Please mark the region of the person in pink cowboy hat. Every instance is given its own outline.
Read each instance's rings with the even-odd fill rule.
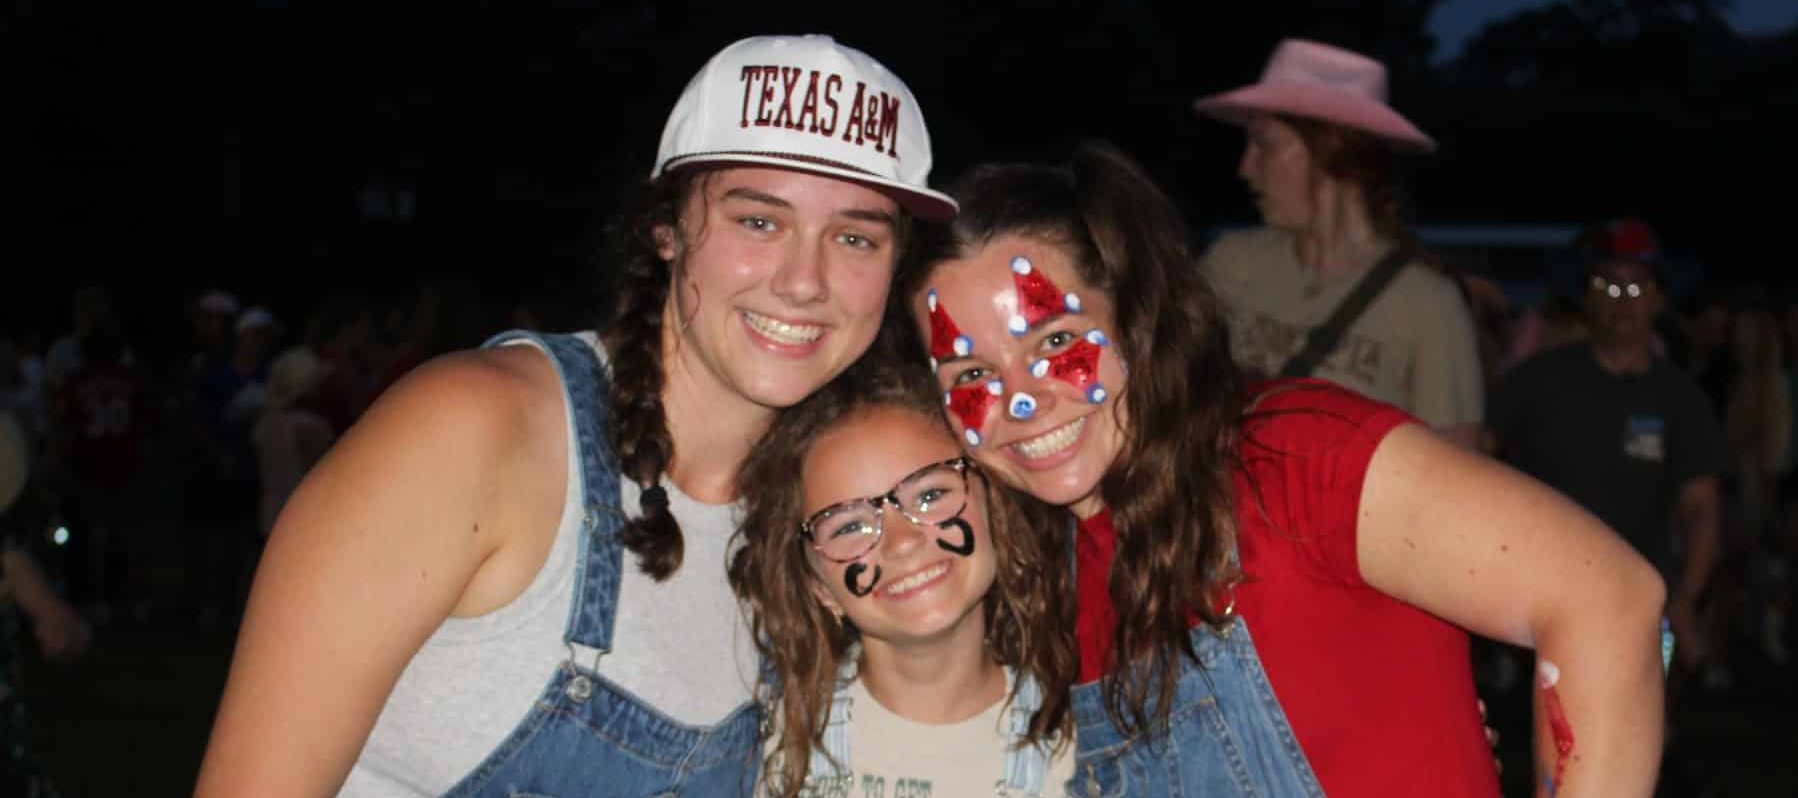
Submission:
[[[1405,409],[1451,439],[1468,446],[1476,442],[1482,410],[1483,382],[1476,328],[1464,294],[1453,278],[1436,269],[1406,224],[1394,157],[1435,151],[1436,142],[1387,103],[1387,72],[1380,62],[1351,51],[1312,41],[1288,38],[1277,46],[1258,82],[1194,102],[1199,113],[1244,127],[1247,140],[1237,171],[1252,192],[1265,227],[1222,235],[1203,257],[1204,268],[1230,310],[1234,357],[1252,374],[1321,377]],[[1371,297],[1358,307],[1349,301],[1361,285]],[[1340,323],[1328,325],[1340,308]]]

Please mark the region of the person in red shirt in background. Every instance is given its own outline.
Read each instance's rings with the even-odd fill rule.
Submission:
[[[1015,164],[978,166],[950,189],[963,211],[897,287],[930,354],[952,426],[986,474],[1073,513],[1081,682],[1074,687],[1078,779],[1107,794],[1164,795],[1235,789],[1237,794],[1498,795],[1497,773],[1480,729],[1468,651],[1468,631],[1537,650],[1540,665],[1536,705],[1540,791],[1563,796],[1651,794],[1661,751],[1662,667],[1658,627],[1665,589],[1654,569],[1603,524],[1568,500],[1504,465],[1445,440],[1400,410],[1315,379],[1272,381],[1245,391],[1228,349],[1221,307],[1196,267],[1181,214],[1136,164],[1112,147],[1086,145],[1062,169]]]
[[[73,569],[71,591],[91,605],[95,619],[104,624],[133,592],[138,601],[146,600],[138,575],[130,573],[131,555],[141,541],[131,539],[142,504],[132,489],[141,466],[144,442],[154,424],[149,416],[156,409],[143,373],[130,362],[122,331],[116,323],[108,322],[99,326],[82,341],[82,362],[66,379],[52,409],[52,455],[61,459],[67,484],[63,504],[70,518],[73,535],[70,546],[81,565]]]

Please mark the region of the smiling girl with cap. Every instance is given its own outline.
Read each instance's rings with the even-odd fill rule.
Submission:
[[[1475,443],[1482,409],[1483,378],[1472,316],[1455,281],[1433,268],[1405,221],[1394,162],[1399,155],[1434,152],[1436,142],[1388,104],[1386,70],[1379,62],[1355,52],[1313,41],[1290,39],[1279,43],[1258,82],[1196,101],[1197,112],[1244,127],[1248,138],[1236,170],[1251,190],[1265,227],[1220,236],[1201,263],[1230,310],[1233,354],[1250,372],[1272,376],[1286,369],[1307,338],[1360,283],[1390,258],[1398,271],[1308,374],[1335,381],[1376,399],[1396,404],[1467,446]]]
[[[915,99],[902,81],[867,55],[822,36],[764,36],[726,46],[690,81],[668,121],[651,179],[639,203],[618,225],[616,304],[598,335],[503,334],[481,349],[427,362],[388,390],[296,490],[276,523],[259,571],[197,790],[199,795],[741,795],[756,779],[759,714],[753,699],[757,660],[723,568],[736,513],[736,470],[778,413],[824,385],[863,353],[874,337],[912,217],[947,219],[955,205],[928,187],[930,140]]]

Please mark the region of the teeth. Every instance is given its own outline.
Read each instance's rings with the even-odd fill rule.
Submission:
[[[744,316],[756,331],[779,343],[795,345],[809,343],[818,339],[825,331],[823,327],[813,325],[791,324],[773,318],[744,310]]]
[[[1079,436],[1087,419],[1083,417],[1036,437],[1013,444],[1012,448],[1026,458],[1035,459],[1052,455],[1069,447]]]
[[[949,567],[948,563],[942,563],[938,565],[912,575],[889,586],[882,591],[888,594],[894,595],[908,591],[915,588],[944,573]]]

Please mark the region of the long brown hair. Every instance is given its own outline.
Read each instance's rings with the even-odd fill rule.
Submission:
[[[1105,683],[1106,706],[1114,721],[1127,730],[1148,729],[1150,695],[1163,713],[1170,704],[1179,656],[1192,657],[1188,619],[1223,620],[1214,604],[1236,579],[1231,483],[1233,443],[1242,409],[1241,376],[1231,359],[1220,304],[1201,276],[1183,218],[1173,203],[1129,157],[1110,145],[1090,142],[1079,147],[1065,167],[997,163],[976,167],[956,182],[949,193],[962,205],[959,216],[922,256],[927,264],[969,255],[1000,235],[1023,234],[1066,248],[1085,282],[1109,296],[1116,312],[1114,345],[1128,367],[1124,386],[1115,399],[1127,420],[1122,450],[1103,476],[1099,490],[1119,536],[1108,588],[1117,616],[1112,656],[1146,655],[1146,667],[1119,668]],[[929,268],[909,270],[899,295],[910,298],[922,289]]]
[[[658,485],[675,452],[660,395],[665,381],[662,360],[662,317],[671,283],[671,265],[660,257],[656,230],[668,230],[681,237],[702,232],[681,230],[680,215],[688,200],[703,190],[705,171],[665,175],[640,187],[609,231],[613,305],[602,324],[611,370],[609,441],[619,459],[622,475],[647,490]],[[637,556],[640,569],[659,582],[680,567],[684,547],[680,528],[663,494],[650,494],[643,499],[640,514],[630,518],[618,532],[623,545]]]
[[[896,407],[914,411],[941,429],[946,442],[955,440],[942,418],[940,393],[920,363],[897,361],[891,346],[876,349],[831,384],[780,416],[745,463],[739,479],[745,499],[745,516],[740,531],[745,543],[730,562],[729,578],[750,618],[755,642],[774,673],[760,691],[781,737],[763,764],[766,781],[781,796],[796,796],[806,777],[812,749],[820,746],[840,667],[860,634],[849,621],[836,622],[810,589],[816,577],[803,544],[803,487],[796,478],[817,438],[842,422],[875,407]],[[983,610],[992,655],[1000,662],[1037,679],[1045,698],[1030,723],[1029,738],[1064,744],[1070,737],[1067,689],[1077,675],[1078,657],[1070,631],[1073,627],[1072,582],[1067,550],[1047,529],[1064,523],[1058,510],[989,482],[983,476],[974,480],[985,499],[988,527],[998,564],[994,584],[984,599]]]

